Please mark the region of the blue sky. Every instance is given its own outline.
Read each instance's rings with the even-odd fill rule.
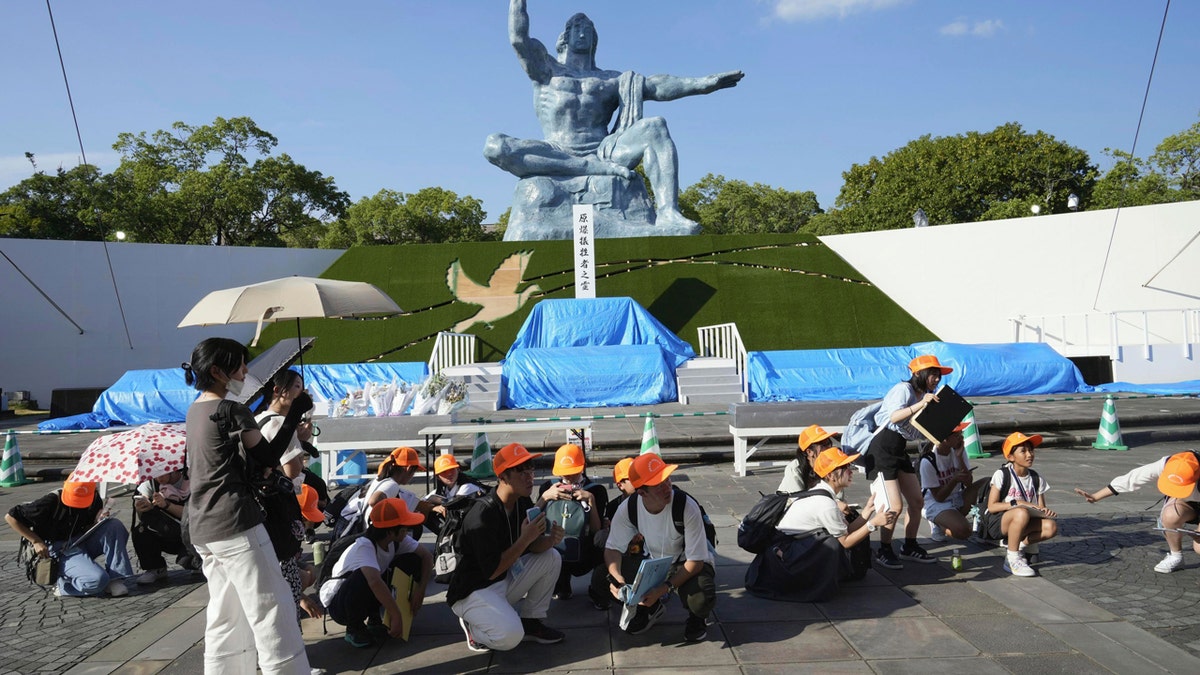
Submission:
[[[644,114],[664,116],[679,149],[682,187],[709,173],[817,194],[822,207],[831,207],[849,167],[888,152],[923,134],[950,135],[1015,121],[1084,149],[1105,168],[1104,147],[1130,149],[1164,7],[1161,0],[1031,0],[954,2],[927,0],[529,0],[533,36],[552,46],[568,15],[587,12],[599,30],[598,66],[609,69],[694,76],[740,68],[747,76],[736,89],[665,103],[647,102]],[[508,43],[504,0],[287,1],[209,0],[203,2],[51,0],[88,160],[110,171],[119,161],[111,147],[119,132],[152,132],[180,121],[199,126],[219,117],[248,116],[279,139],[277,151],[330,176],[356,200],[385,188],[409,192],[436,185],[481,199],[492,222],[508,207],[516,179],[484,161],[481,148],[489,132],[540,139],[528,82]],[[74,166],[80,157],[44,0],[8,0],[0,6],[0,60],[4,65],[6,101],[0,116],[0,190],[31,175],[24,153],[34,152],[43,170]],[[1162,138],[1194,124],[1200,111],[1200,1],[1173,2],[1137,150],[1145,157]]]

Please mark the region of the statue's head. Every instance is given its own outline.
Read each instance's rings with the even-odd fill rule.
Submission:
[[[582,51],[588,53],[590,57],[594,59],[598,40],[598,36],[592,21],[584,13],[576,13],[567,20],[563,31],[560,35],[556,44],[556,49],[560,58],[568,51]]]

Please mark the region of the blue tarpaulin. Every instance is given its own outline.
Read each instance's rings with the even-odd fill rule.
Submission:
[[[508,357],[520,349],[626,345],[658,345],[671,359],[673,368],[696,356],[693,347],[675,335],[639,304],[630,298],[598,298],[594,299],[550,299],[539,302],[533,309],[518,333],[508,352]]]
[[[185,421],[187,409],[199,393],[185,382],[181,368],[128,371],[100,396],[93,408],[93,413],[105,416],[117,423],[136,425],[152,422],[164,423]],[[416,385],[428,376],[428,365],[422,362],[399,363],[337,364],[304,365],[305,385],[318,400],[340,400],[350,391],[363,388],[367,382],[391,383],[394,379]]]
[[[1112,393],[1123,392],[1143,394],[1165,395],[1195,395],[1200,394],[1200,380],[1192,380],[1174,383],[1162,384],[1137,384],[1126,382],[1118,382],[1099,385],[1090,388],[1091,391],[1102,393]]]
[[[677,400],[674,369],[662,349],[656,345],[624,345],[618,346],[523,349],[511,354],[504,364],[507,408],[536,409],[648,405]]]
[[[508,408],[532,409],[634,405],[652,404],[677,400],[674,368],[696,355],[691,346],[676,336],[631,298],[600,298],[596,299],[543,300],[534,307],[519,332],[503,364],[503,405]]]
[[[747,374],[751,401],[822,400],[868,400],[881,398],[892,385],[909,378],[908,361],[921,354],[934,354],[943,365],[956,369],[941,380],[964,396],[989,396],[1090,392],[1076,366],[1045,344],[1025,343],[985,345],[969,345],[927,341],[904,347],[853,349],[750,352]]]

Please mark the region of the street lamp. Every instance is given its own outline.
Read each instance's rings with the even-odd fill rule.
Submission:
[[[1041,208],[1039,204],[1033,204],[1030,208],[1031,211],[1034,216],[1038,215],[1040,212]]]
[[[912,216],[915,228],[927,227],[929,224],[929,220],[925,212],[920,208]]]
[[[126,233],[123,231],[117,230],[114,235],[117,241],[124,241],[126,238]]]
[[[1077,211],[1080,205],[1079,198],[1075,193],[1071,193],[1068,197],[1067,204],[1069,210],[1073,211]]]

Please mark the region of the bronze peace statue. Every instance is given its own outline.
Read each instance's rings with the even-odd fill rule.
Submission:
[[[662,117],[642,118],[643,100],[667,101],[735,86],[744,76],[740,70],[701,77],[645,76],[629,71],[602,70],[595,65],[597,33],[591,20],[580,12],[569,18],[556,44],[557,58],[538,40],[529,36],[529,18],[525,0],[510,0],[509,37],[523,68],[533,84],[535,110],[544,134],[544,140],[519,139],[498,133],[488,137],[483,154],[491,163],[519,177],[505,240],[512,241],[572,238],[571,204],[595,204],[597,211],[595,229],[596,237],[623,237],[697,234],[700,226],[683,216],[678,207],[678,160],[676,148]],[[632,170],[642,162],[656,199],[653,207],[640,177]]]

